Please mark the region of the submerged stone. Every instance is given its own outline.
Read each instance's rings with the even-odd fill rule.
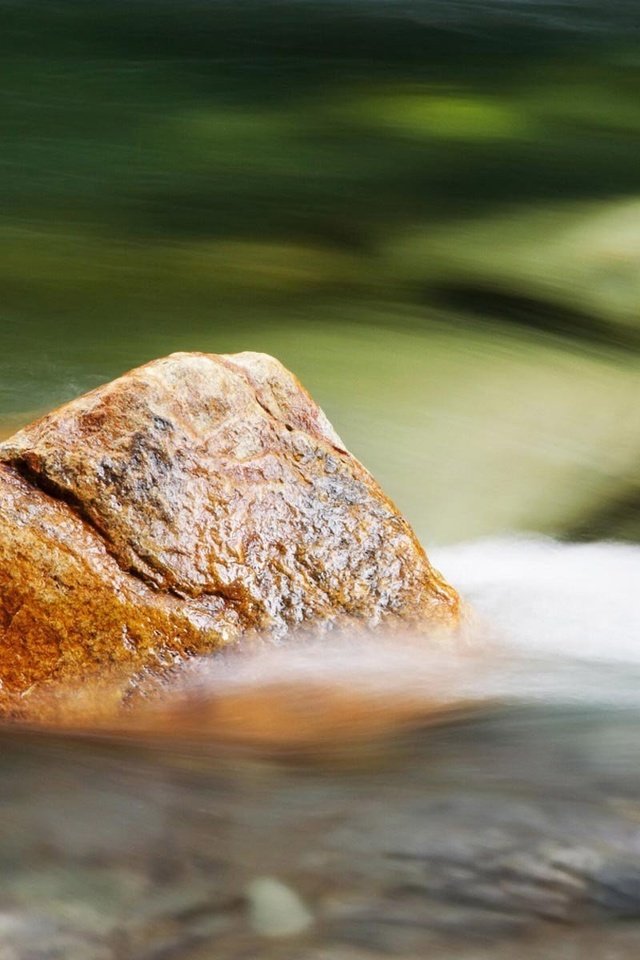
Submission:
[[[302,934],[313,924],[314,918],[296,891],[273,877],[259,877],[250,882],[246,892],[249,908],[250,925],[254,932],[265,937],[289,937]]]

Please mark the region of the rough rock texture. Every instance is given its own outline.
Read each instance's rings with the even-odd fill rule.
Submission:
[[[93,670],[125,669],[130,678],[162,670],[196,653],[214,651],[243,637],[260,636],[280,641],[295,630],[355,623],[368,627],[403,624],[419,629],[456,622],[459,598],[432,568],[409,526],[362,466],[348,453],[323,414],[295,378],[274,359],[257,353],[231,355],[177,354],[146,365],[44,417],[0,445],[0,678],[5,697],[28,692],[51,680],[74,681]]]

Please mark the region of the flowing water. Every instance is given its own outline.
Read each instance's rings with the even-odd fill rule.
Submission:
[[[342,437],[409,517],[436,563],[477,612],[476,628],[497,657],[471,680],[459,676],[453,695],[482,705],[454,724],[303,763],[210,750],[201,742],[166,745],[5,733],[0,794],[0,960],[220,960],[274,956],[294,960],[364,960],[382,952],[404,958],[635,958],[640,953],[638,727],[640,536],[640,30],[635,2],[582,0],[238,0],[1,1],[0,187],[0,436],[42,412],[136,365],[174,350],[265,350],[285,361],[322,404]],[[366,665],[381,711],[422,677],[413,652],[386,650],[370,660],[354,649],[326,654],[329,674],[350,684]],[[310,666],[291,661],[292,683]]]

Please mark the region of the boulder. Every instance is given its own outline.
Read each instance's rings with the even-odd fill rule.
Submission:
[[[198,654],[212,653],[242,641],[279,643],[295,635],[337,629],[408,628],[419,633],[453,625],[458,620],[458,597],[431,565],[406,520],[341,441],[318,406],[290,372],[272,357],[255,353],[219,355],[179,353],[145,365],[47,415],[0,445],[0,707],[5,715],[23,716],[50,685],[84,683],[88,677],[119,676],[118,701]]]

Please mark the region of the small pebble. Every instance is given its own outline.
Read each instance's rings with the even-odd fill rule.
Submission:
[[[249,883],[246,893],[249,903],[249,915],[251,927],[257,934],[267,937],[289,937],[298,935],[306,931],[313,923],[313,916],[300,897],[294,890],[275,878],[271,877],[259,877]]]

